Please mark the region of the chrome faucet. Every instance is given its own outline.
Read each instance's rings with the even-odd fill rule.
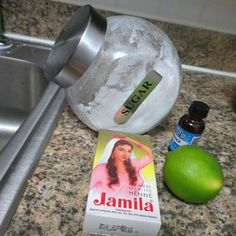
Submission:
[[[3,36],[4,28],[3,18],[2,7],[3,9],[2,5],[2,1],[0,0],[0,44],[3,40],[4,43],[4,34]]]
[[[3,11],[2,2],[1,0],[0,1],[0,53],[3,52],[5,52],[7,48],[8,50],[12,45],[7,39],[4,35],[4,23],[2,9]]]

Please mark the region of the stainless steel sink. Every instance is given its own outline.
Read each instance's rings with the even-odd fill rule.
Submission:
[[[2,150],[18,129],[22,123],[27,117],[30,113],[41,97],[47,86],[48,82],[44,77],[43,70],[39,67],[34,64],[12,58],[5,57],[0,57],[0,122],[0,151]]]
[[[1,51],[0,47],[0,235],[3,235],[17,207],[26,185],[27,180],[33,172],[40,158],[57,123],[58,119],[65,104],[65,99],[64,92],[59,86],[52,82],[45,80],[43,68],[48,54],[53,42],[15,34],[6,34],[12,46]]]

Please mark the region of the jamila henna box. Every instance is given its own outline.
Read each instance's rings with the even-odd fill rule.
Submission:
[[[88,197],[84,225],[84,232],[100,235],[143,235],[151,236],[157,235],[161,224],[156,182],[151,144],[149,136],[124,133],[105,130],[101,130],[99,133],[93,168],[92,172]]]

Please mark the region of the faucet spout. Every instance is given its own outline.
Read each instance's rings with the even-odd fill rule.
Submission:
[[[0,0],[0,41],[1,43],[4,39],[3,33],[4,31],[3,14],[2,11],[3,7],[2,6],[2,1]]]
[[[3,11],[2,1],[0,0],[0,52],[4,52],[10,48],[12,47],[12,45],[7,39],[4,35],[4,25],[3,14],[2,9]]]

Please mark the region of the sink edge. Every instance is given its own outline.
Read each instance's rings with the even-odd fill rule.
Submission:
[[[47,112],[43,114],[38,123],[37,126],[31,134],[30,136],[30,140],[28,140],[18,155],[14,165],[4,179],[0,186],[1,187],[0,192],[0,235],[3,235],[8,226],[13,215],[18,205],[26,187],[28,178],[31,176],[35,169],[40,158],[43,153],[59,119],[61,113],[65,105],[65,96],[64,92],[61,88],[48,107]]]
[[[29,116],[23,123],[12,139],[15,139],[11,143],[12,145],[6,148],[8,156],[13,155],[10,162],[6,164],[11,166],[10,167],[0,182],[0,235],[3,235],[7,228],[17,208],[26,186],[28,180],[34,171],[40,158],[44,151],[53,132],[66,103],[65,98],[64,90],[54,83],[50,81],[42,97]],[[53,44],[53,41],[35,38],[30,36],[20,35],[12,33],[6,33],[6,35],[9,39],[35,45],[42,45],[50,48]],[[19,137],[22,133],[26,135],[25,139],[20,141]],[[40,102],[43,98],[45,102]],[[50,101],[46,101],[48,97]],[[2,153],[1,151],[0,156],[1,158]]]

